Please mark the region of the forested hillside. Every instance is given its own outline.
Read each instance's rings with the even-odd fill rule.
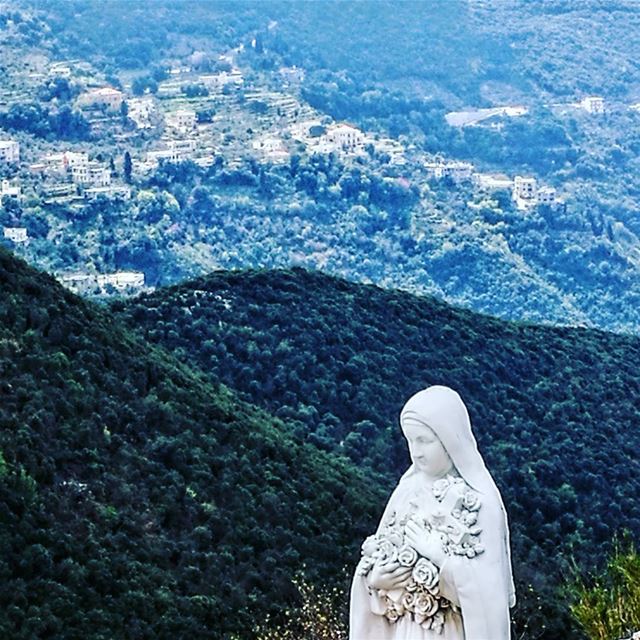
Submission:
[[[332,455],[300,441],[283,422],[244,402],[219,385],[181,364],[161,348],[151,347],[119,325],[109,313],[66,292],[51,278],[35,272],[0,248],[0,637],[15,640],[88,638],[110,640],[120,638],[250,637],[252,629],[268,615],[291,605],[295,592],[290,580],[305,564],[308,579],[342,584],[342,569],[358,557],[359,541],[369,533],[385,495],[384,486]]]
[[[528,619],[533,627],[546,624],[545,638],[569,637],[566,600],[557,592],[572,556],[585,568],[603,560],[609,541],[625,528],[640,536],[640,507],[636,499],[640,486],[640,408],[639,339],[595,331],[508,323],[445,305],[435,300],[358,285],[301,270],[282,272],[219,273],[127,303],[114,303],[114,309],[149,340],[158,343],[270,411],[298,424],[297,433],[320,448],[348,456],[358,466],[385,474],[388,489],[407,465],[407,453],[397,425],[399,409],[410,394],[430,384],[447,384],[458,390],[468,405],[481,450],[502,491],[511,519],[515,568],[521,603],[516,615],[520,630]]]

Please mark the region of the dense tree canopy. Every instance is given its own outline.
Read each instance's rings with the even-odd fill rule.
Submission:
[[[310,580],[341,582],[343,566],[357,561],[359,541],[368,534],[385,490],[336,456],[301,441],[284,422],[238,399],[234,394],[177,361],[161,348],[153,347],[132,336],[109,313],[66,292],[49,277],[38,274],[0,248],[0,575],[0,635],[4,638],[31,640],[37,637],[110,639],[116,637],[160,638],[248,636],[258,622],[290,605],[295,591],[290,579],[306,564]]]
[[[516,574],[521,602],[515,617],[521,631],[529,615],[533,624],[546,625],[545,638],[568,637],[567,604],[557,596],[560,572],[572,556],[587,567],[597,563],[613,534],[627,528],[640,537],[640,509],[635,497],[639,489],[640,463],[635,453],[640,445],[640,378],[636,365],[640,352],[639,339],[579,328],[556,328],[509,323],[455,308],[434,300],[353,284],[301,270],[222,273],[114,306],[141,333],[275,414],[298,423],[298,434],[323,450],[348,456],[357,466],[385,474],[389,490],[408,464],[406,448],[397,427],[399,409],[410,394],[430,384],[446,384],[458,390],[468,405],[480,448],[502,491],[510,515]]]

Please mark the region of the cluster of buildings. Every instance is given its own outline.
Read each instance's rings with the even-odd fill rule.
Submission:
[[[62,178],[69,177],[74,184],[84,187],[88,186],[103,187],[107,186],[111,184],[111,175],[109,167],[97,161],[90,161],[87,152],[79,152],[66,151],[47,155],[43,158],[44,170],[45,174]]]
[[[555,188],[547,186],[538,186],[537,179],[530,177],[516,176],[513,181],[512,194],[512,198],[515,203],[517,209],[524,211],[537,207],[538,205],[554,207],[564,204],[558,196]]]
[[[379,136],[374,137],[347,123],[337,123],[325,125],[318,120],[302,120],[290,125],[288,131],[295,142],[303,143],[309,153],[329,154],[333,153],[346,156],[366,156],[368,147],[379,154],[388,154],[390,163],[400,165],[406,162],[403,146],[396,140]]]
[[[126,292],[139,291],[145,287],[145,277],[143,272],[127,271],[123,271],[110,274],[93,274],[83,273],[61,274],[57,276],[58,280],[65,286],[76,293],[83,294],[92,292],[103,293],[108,293],[111,288],[121,293]]]
[[[456,183],[471,182],[478,190],[489,191],[510,190],[512,199],[517,209],[523,211],[532,209],[540,205],[554,207],[563,205],[564,201],[558,197],[556,189],[548,186],[539,186],[535,177],[516,176],[512,179],[502,174],[487,174],[475,172],[472,164],[467,162],[438,160],[424,165],[430,177],[437,179],[449,179]]]
[[[48,154],[41,158],[39,162],[29,165],[30,172],[43,178],[40,188],[43,195],[52,200],[81,197],[77,194],[79,187],[85,198],[94,198],[99,192],[108,195],[117,195],[113,192],[111,172],[109,166],[96,160],[89,160],[88,152],[79,152],[67,150]]]
[[[65,150],[47,154],[27,167],[32,175],[39,177],[38,190],[45,198],[45,202],[49,203],[62,200],[93,199],[101,195],[108,197],[130,197],[131,190],[127,185],[112,185],[111,167],[107,164],[96,160],[90,160],[87,152]],[[3,179],[0,183],[0,199],[4,197],[20,198],[22,194],[19,179]],[[19,159],[19,154],[12,149],[13,157]]]

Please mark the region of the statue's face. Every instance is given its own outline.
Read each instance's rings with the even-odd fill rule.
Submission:
[[[426,474],[429,478],[436,479],[443,477],[453,469],[453,464],[447,452],[438,437],[431,428],[417,421],[406,419],[402,425],[403,432],[407,440],[411,459],[417,470],[421,471]]]

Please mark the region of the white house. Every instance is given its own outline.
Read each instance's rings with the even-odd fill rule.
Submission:
[[[541,187],[537,192],[537,198],[538,204],[545,205],[552,205],[556,204],[557,200],[557,193],[555,188],[551,187]]]
[[[70,169],[73,176],[75,171],[77,175],[81,175],[88,170],[88,153],[84,152],[79,152],[65,151],[46,155],[43,159],[47,172],[65,174]]]
[[[472,178],[474,167],[471,163],[454,161],[452,162],[438,162],[425,165],[430,174],[437,179],[449,178],[456,182],[463,182]]]
[[[29,172],[35,175],[41,175],[45,173],[47,169],[46,163],[42,162],[37,163],[29,164],[28,168]]]
[[[89,184],[89,167],[88,163],[84,164],[78,164],[71,167],[71,174],[73,182],[77,184]]]
[[[28,239],[27,229],[22,227],[5,227],[3,232],[4,238],[9,240],[15,243],[25,243]]]
[[[77,193],[75,184],[67,182],[60,183],[48,184],[42,186],[42,192],[45,197],[53,199],[75,197]]]
[[[21,189],[19,183],[16,181],[11,181],[7,179],[2,179],[0,187],[0,198],[5,196],[13,198],[19,198],[21,194]]]
[[[210,74],[200,75],[197,80],[211,91],[217,92],[223,89],[227,85],[234,85],[239,86],[243,84],[244,80],[242,74],[238,69],[230,72],[222,72],[215,74]]]
[[[196,145],[194,140],[189,139],[183,140],[168,141],[166,149],[151,151],[147,152],[147,162],[155,166],[161,160],[165,160],[174,163],[192,159],[195,151]]]
[[[167,97],[165,98],[171,97],[180,96],[183,84],[180,82],[174,82],[164,81],[159,84],[157,94],[158,98]]]
[[[349,125],[344,124],[331,127],[326,134],[326,138],[340,149],[345,150],[352,150],[363,143],[364,136],[361,130]]]
[[[234,84],[240,86],[244,84],[244,79],[242,73],[239,69],[232,69],[228,74],[228,83]]]
[[[255,150],[259,150],[268,153],[276,151],[279,151],[284,149],[283,143],[281,139],[274,137],[266,137],[261,139],[260,139],[253,142],[252,145]]]
[[[517,176],[514,178],[513,193],[514,198],[520,198],[526,200],[535,199],[537,194],[537,180],[532,177],[527,177]]]
[[[136,125],[140,129],[151,128],[151,115],[153,111],[153,101],[149,98],[134,98],[129,100],[128,101],[128,116]]]
[[[193,129],[196,127],[197,115],[194,110],[185,109],[181,109],[169,115],[167,119],[168,123],[171,126],[184,131],[188,131]]]
[[[124,94],[120,91],[111,87],[104,87],[91,90],[79,96],[78,101],[79,106],[84,107],[104,107],[110,111],[118,111],[124,99]]]
[[[254,141],[252,146],[256,151],[260,151],[267,158],[273,162],[288,162],[290,155],[280,138],[271,138],[267,137]]]
[[[0,160],[9,163],[15,163],[19,162],[20,148],[18,141],[8,140],[0,140]]]
[[[111,176],[109,168],[96,161],[79,163],[71,166],[71,171],[73,182],[82,185],[91,185],[101,187],[110,185],[111,181]]]
[[[580,107],[592,114],[600,114],[604,113],[605,109],[604,104],[604,98],[597,96],[586,96],[580,103]]]
[[[97,162],[91,162],[89,165],[89,184],[99,187],[108,187],[111,183],[111,173],[109,168]]]
[[[69,274],[56,275],[57,279],[65,286],[76,293],[86,293],[93,287],[95,287],[96,279],[94,275],[85,273],[71,273]]]
[[[66,78],[66,79],[70,78],[72,74],[72,70],[66,63],[62,62],[58,62],[56,63],[52,63],[48,71],[48,75],[52,77]]]

